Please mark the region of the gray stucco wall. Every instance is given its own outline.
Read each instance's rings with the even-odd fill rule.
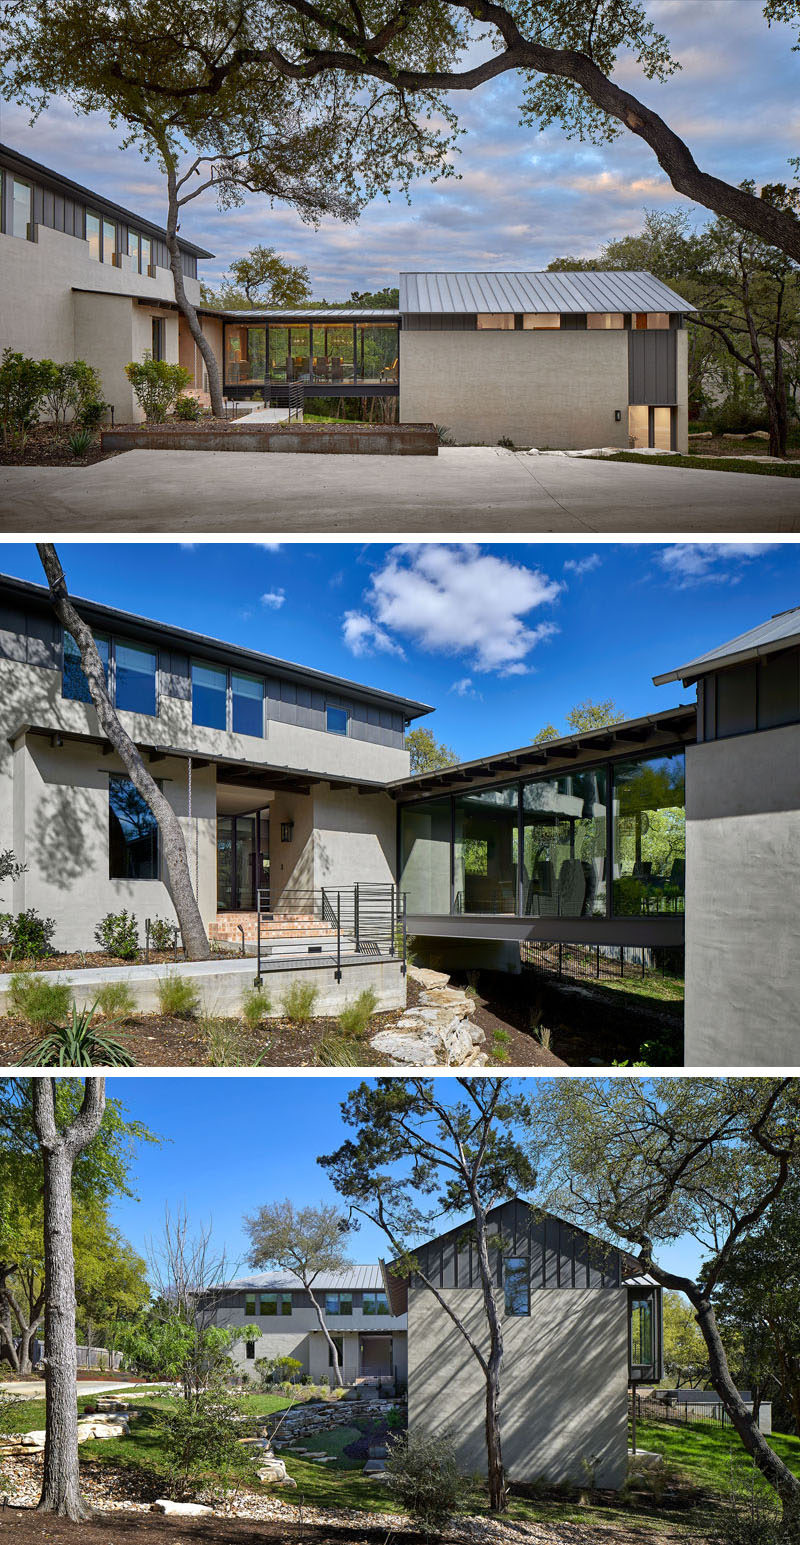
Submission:
[[[349,886],[356,882],[390,884],[395,878],[395,838],[396,806],[387,794],[361,795],[350,789],[331,789],[325,784],[314,787],[309,795],[278,792],[270,808],[270,876],[273,905],[280,900],[286,909],[293,901],[301,909],[304,896],[322,887]],[[281,822],[293,821],[292,841],[284,844],[280,834]]]
[[[626,331],[464,331],[434,332],[400,331],[400,421],[431,421],[448,426],[456,442],[494,444],[505,435],[521,446],[575,449],[604,445],[628,446],[628,340]],[[615,423],[615,409],[622,414]]]
[[[685,1065],[795,1065],[800,1059],[798,1012],[800,985],[797,914],[800,865],[800,726],[793,725],[686,748],[687,837],[686,902],[687,919]]]
[[[627,1290],[613,1289],[543,1289],[532,1294],[529,1317],[502,1317],[505,1352],[501,1381],[501,1434],[506,1471],[512,1480],[587,1481],[586,1464],[594,1466],[597,1485],[619,1488],[627,1471]],[[409,1288],[409,1421],[411,1428],[452,1433],[463,1472],[485,1474],[484,1381],[479,1366],[461,1334],[425,1287]],[[480,1288],[444,1290],[481,1347],[489,1346]],[[499,1312],[503,1315],[502,1295],[498,1293]]]

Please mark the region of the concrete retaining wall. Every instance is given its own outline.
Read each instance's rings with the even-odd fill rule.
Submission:
[[[240,426],[214,431],[190,425],[180,429],[170,427],[120,428],[103,431],[101,441],[103,451],[122,451],[136,449],[161,450],[272,452],[314,454],[438,455],[438,437],[433,424],[406,424],[399,426],[348,425],[324,427],[300,424],[291,426],[260,424],[249,427]]]
[[[169,974],[175,974],[193,983],[199,995],[202,1011],[216,1016],[235,1016],[241,1011],[243,992],[253,985],[256,967],[252,957],[230,961],[180,962],[175,966],[145,965],[88,969],[84,971],[57,971],[37,973],[50,983],[69,983],[78,1009],[91,1006],[96,1000],[98,990],[105,984],[124,982],[131,988],[139,1013],[159,1013],[158,982]],[[343,965],[343,980],[336,982],[333,967],[298,965],[265,973],[264,982],[272,1001],[272,1017],[280,1017],[283,994],[295,983],[313,985],[319,991],[314,1011],[317,1016],[333,1017],[339,1014],[346,1003],[355,999],[361,991],[371,987],[377,996],[379,1012],[406,1007],[406,978],[402,973],[400,960],[370,960],[369,964]],[[11,975],[1,975],[0,980],[0,1016],[6,1016]]]

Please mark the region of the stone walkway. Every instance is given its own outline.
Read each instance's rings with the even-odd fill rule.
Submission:
[[[448,974],[410,965],[407,976],[421,988],[419,1005],[407,1010],[392,1030],[379,1032],[369,1043],[388,1063],[412,1066],[486,1066],[489,1057],[480,1050],[486,1039],[484,1031],[471,1022],[477,1002],[463,989],[452,987]]]

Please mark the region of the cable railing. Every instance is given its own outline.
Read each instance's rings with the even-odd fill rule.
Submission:
[[[311,889],[291,887],[271,906],[269,889],[257,891],[257,932],[256,947],[259,981],[266,964],[294,962],[334,965],[337,980],[341,980],[343,967],[399,958],[404,975],[407,967],[407,897],[393,883],[357,882],[352,885]]]

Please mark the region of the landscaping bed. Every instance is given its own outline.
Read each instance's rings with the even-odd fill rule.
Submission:
[[[270,423],[241,424],[205,419],[195,424],[174,420],[161,424],[119,425],[101,432],[101,445],[104,452],[120,452],[134,449],[155,450],[221,451],[323,454],[438,455],[437,429],[431,424],[376,425],[344,421],[330,424]]]
[[[89,448],[83,456],[75,456],[68,443],[68,434],[72,432],[71,426],[66,434],[58,435],[52,424],[39,424],[29,431],[24,448],[20,451],[11,447],[5,447],[0,441],[0,465],[11,466],[89,466],[119,453],[102,447],[99,433],[94,434]]]
[[[735,452],[724,455],[716,455],[699,452],[693,455],[672,454],[658,455],[644,455],[633,452],[620,451],[612,455],[588,459],[602,459],[609,462],[621,462],[669,467],[744,473],[793,478],[800,478],[800,460],[796,459],[783,462],[762,462],[743,459],[741,451],[738,457]]]
[[[174,951],[150,951],[149,962],[145,962],[145,953],[141,949],[133,960],[118,958],[101,951],[63,953],[59,952],[39,957],[8,959],[0,959],[0,974],[58,971],[78,971],[82,969],[129,968],[135,964],[168,965],[174,964],[176,957]],[[178,946],[177,960],[184,960],[183,947]]]
[[[505,1062],[507,1066],[556,1065],[581,1066],[650,1060],[639,1056],[644,1043],[663,1045],[665,1060],[652,1065],[682,1066],[682,1001],[667,1003],[641,996],[634,983],[619,983],[619,991],[607,985],[551,981],[528,970],[516,977],[504,972],[481,971],[478,978],[476,1022],[487,1034],[486,1048],[493,1062]]]

